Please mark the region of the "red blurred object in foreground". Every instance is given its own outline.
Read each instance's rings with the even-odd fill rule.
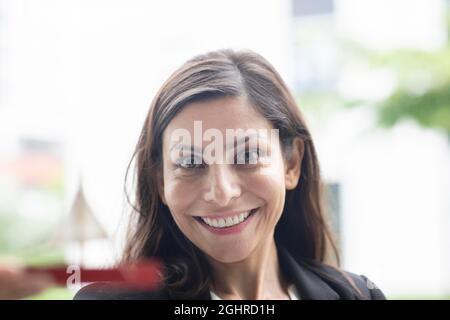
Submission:
[[[26,268],[26,272],[33,273],[47,274],[54,280],[57,285],[65,286],[69,284],[75,284],[74,282],[78,281],[82,283],[91,282],[112,282],[122,287],[137,289],[154,289],[158,287],[161,281],[161,272],[162,266],[159,260],[147,260],[134,264],[126,265],[122,265],[116,268],[102,269],[97,269],[81,268],[76,265],[69,265],[45,267],[30,267]]]

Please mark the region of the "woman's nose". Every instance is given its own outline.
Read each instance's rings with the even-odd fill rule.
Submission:
[[[209,167],[208,178],[207,176],[208,189],[204,195],[204,200],[208,202],[214,202],[220,206],[226,206],[232,199],[240,196],[241,190],[237,180],[234,174],[230,165],[224,164],[214,164]]]

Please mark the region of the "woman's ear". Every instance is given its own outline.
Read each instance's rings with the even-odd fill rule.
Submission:
[[[285,181],[286,189],[290,190],[294,189],[297,185],[301,174],[301,167],[304,154],[304,143],[302,139],[296,136],[292,142],[292,146],[288,147],[285,156]]]

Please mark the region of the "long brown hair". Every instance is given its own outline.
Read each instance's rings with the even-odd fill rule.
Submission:
[[[138,143],[127,171],[127,175],[134,157],[136,160],[136,194],[133,204],[133,218],[130,222],[123,260],[129,262],[148,257],[160,257],[166,265],[165,282],[167,289],[181,297],[189,298],[209,289],[212,279],[212,273],[204,253],[186,238],[176,225],[167,206],[162,202],[158,192],[158,179],[162,173],[162,139],[163,131],[174,116],[188,103],[201,100],[245,96],[248,100],[279,132],[283,155],[288,157],[294,137],[300,137],[304,144],[304,154],[301,166],[301,174],[297,188],[287,191],[282,215],[275,229],[275,244],[285,247],[297,261],[310,260],[321,263],[327,262],[330,257],[339,265],[339,257],[334,240],[329,228],[323,203],[324,193],[319,166],[314,145],[302,115],[286,85],[272,65],[261,56],[251,51],[220,50],[198,56],[188,61],[172,74],[157,93],[153,101],[142,129]]]

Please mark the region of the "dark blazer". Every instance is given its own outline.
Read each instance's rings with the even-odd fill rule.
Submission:
[[[289,281],[295,285],[301,299],[308,300],[382,300],[386,299],[381,290],[376,287],[373,283],[364,276],[338,270],[329,266],[312,262],[306,262],[298,263],[286,249],[281,247],[277,249],[281,268]],[[75,300],[128,300],[133,299],[146,300],[150,299],[169,300],[175,299],[165,288],[155,291],[131,291],[118,288],[109,283],[94,283],[82,288],[74,297]],[[211,300],[211,296],[208,290],[193,299]]]

